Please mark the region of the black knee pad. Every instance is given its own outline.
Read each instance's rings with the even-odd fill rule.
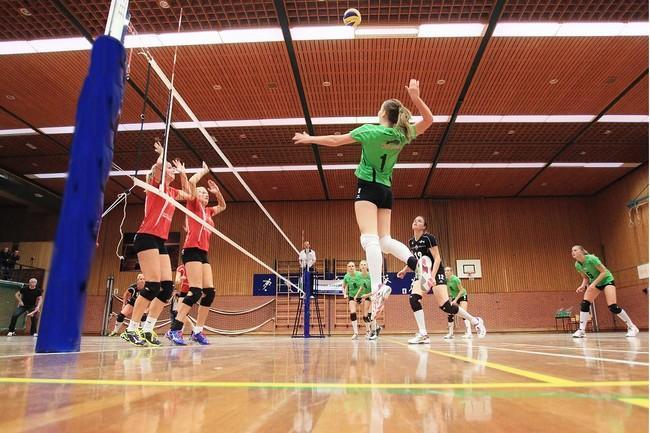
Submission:
[[[141,320],[139,321],[144,322],[146,321],[148,316],[147,317],[147,313],[143,313],[142,317],[141,315]]]
[[[415,271],[417,267],[418,261],[416,257],[412,256],[407,259],[407,266],[413,271]]]
[[[448,323],[453,323],[454,321],[454,315],[449,314],[447,318],[448,318]]]
[[[192,306],[199,301],[200,297],[201,297],[202,293],[201,289],[196,287],[190,287],[190,288],[187,294],[183,299],[183,303],[191,307]]]
[[[206,307],[210,307],[212,304],[214,300],[216,295],[215,290],[214,288],[206,288],[202,289],[203,296],[200,301],[200,305]]]
[[[590,312],[590,310],[591,302],[587,301],[588,300],[583,300],[580,305],[580,311],[583,312]]]
[[[617,314],[621,313],[622,309],[615,303],[608,306],[609,309],[612,313]]]
[[[372,317],[371,313],[368,313],[366,317],[367,318],[367,322],[369,323],[372,322]]]
[[[144,288],[139,292],[139,296],[141,296],[149,301],[153,301],[159,293],[161,289],[161,282],[146,282]]]
[[[174,287],[174,285],[172,281],[162,281],[161,284],[161,289],[158,294],[157,298],[164,303],[166,303],[170,300],[173,293]]]
[[[363,316],[363,321],[366,323],[370,323],[370,318],[367,316]]]
[[[351,313],[350,316],[350,320],[354,322],[355,321],[357,321],[357,314],[355,313]]]
[[[411,294],[409,298],[409,301],[413,312],[416,312],[423,309],[422,308],[421,302],[422,296],[418,294]]]
[[[448,299],[441,307],[440,305],[440,309],[446,313],[452,315],[454,315],[458,313],[459,308],[456,304],[452,305]]]
[[[124,314],[120,313],[117,316],[117,317],[116,321],[119,322],[124,322],[125,316]]]

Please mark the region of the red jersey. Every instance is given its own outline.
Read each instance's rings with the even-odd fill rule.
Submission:
[[[183,248],[198,248],[207,252],[209,248],[209,242],[211,231],[203,225],[191,218],[186,217],[187,234]],[[200,204],[198,198],[195,198],[194,200],[187,202],[187,208],[201,219],[214,228],[214,223],[212,219],[214,212],[212,207],[206,208]]]
[[[174,205],[163,198],[149,191],[146,191],[144,218],[137,233],[149,234],[167,240],[169,233],[172,220],[175,209]],[[175,200],[178,195],[179,191],[171,187],[166,187],[166,193]],[[149,183],[156,188],[161,184],[152,180]]]
[[[180,276],[180,291],[183,293],[187,293],[189,290],[189,283],[187,277],[186,271],[184,265],[179,265],[176,271],[178,276],[179,274]]]

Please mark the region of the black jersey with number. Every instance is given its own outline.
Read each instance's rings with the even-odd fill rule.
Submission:
[[[431,260],[432,264],[435,261],[430,251],[431,247],[438,246],[438,242],[435,236],[429,233],[424,233],[417,241],[414,237],[409,240],[409,248],[416,258],[418,259],[424,256],[428,256]],[[440,268],[444,270],[444,265],[441,261]]]
[[[136,300],[139,293],[139,291],[136,284],[133,284],[127,288],[127,290],[130,294],[131,295],[128,301],[126,302],[129,304],[134,305]]]

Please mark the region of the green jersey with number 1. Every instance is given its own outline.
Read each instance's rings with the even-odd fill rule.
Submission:
[[[370,182],[376,182],[389,187],[391,186],[393,168],[397,161],[399,154],[406,144],[410,141],[399,128],[393,128],[380,125],[366,124],[351,131],[350,136],[362,145],[362,150],[360,163],[355,172],[357,178]],[[415,139],[416,133],[415,126],[411,124],[411,137]]]

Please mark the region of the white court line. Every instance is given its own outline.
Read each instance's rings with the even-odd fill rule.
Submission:
[[[492,346],[480,345],[480,347],[484,347],[490,350],[497,350],[521,353],[555,357],[570,358],[585,360],[590,360],[606,362],[619,363],[630,365],[650,366],[650,364],[646,362],[630,361],[618,359],[606,358],[587,356],[570,355],[531,351],[521,350],[515,349],[501,348]],[[462,342],[461,344],[471,345],[470,343],[466,343]]]
[[[509,345],[524,346],[545,348],[552,349],[561,350],[565,349],[574,350],[579,350],[588,349],[602,351],[621,353],[646,354],[650,353],[646,351],[640,351],[612,349],[603,349],[596,347],[580,347],[558,346],[550,346],[534,344],[518,343],[498,343],[500,344]]]

